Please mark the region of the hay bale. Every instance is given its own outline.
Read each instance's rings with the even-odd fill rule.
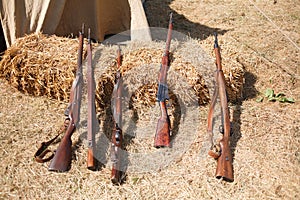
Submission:
[[[77,39],[73,39],[54,36],[47,36],[41,33],[34,33],[21,38],[20,38],[9,48],[5,52],[0,63],[0,67],[1,77],[4,77],[12,86],[25,93],[36,96],[46,96],[54,99],[63,100],[68,100],[70,88],[75,75],[77,64],[77,55],[78,43]]]
[[[168,83],[170,100],[174,104],[174,102],[187,104],[196,103],[199,105],[206,105],[209,101],[213,88],[214,71],[215,69],[214,60],[206,56],[201,57],[204,52],[201,52],[200,47],[194,40],[188,40],[184,42],[172,41],[171,57],[171,66],[168,73]],[[164,42],[154,42],[148,43],[138,42],[122,47],[123,57],[123,61],[121,69],[126,87],[126,93],[129,94],[129,108],[135,110],[139,116],[148,118],[146,113],[149,108],[154,106],[156,102],[156,95],[158,87],[157,78],[165,44]],[[99,113],[111,106],[111,102],[113,87],[115,79],[116,68],[116,47],[100,46],[95,54],[101,54],[94,57],[100,58],[94,62],[101,67],[102,68],[95,71],[101,76],[96,77],[97,86],[96,99]],[[242,92],[243,78],[244,68],[236,62],[234,67],[231,65],[223,65],[228,95],[230,102],[235,102],[240,96]],[[170,105],[174,112],[176,105]]]
[[[40,33],[34,33],[18,39],[4,54],[0,63],[0,76],[5,78],[12,86],[25,93],[36,96],[45,96],[60,100],[68,100],[70,88],[76,73],[78,41],[75,39],[53,36],[47,36]],[[183,102],[187,104],[192,95],[195,95],[199,105],[204,105],[209,102],[210,96],[209,91],[213,88],[210,83],[213,79],[214,64],[211,58],[203,56],[205,53],[199,49],[199,46],[195,40],[189,39],[184,42],[172,41],[171,50],[171,65],[169,73],[169,86],[171,91],[176,90],[183,93]],[[127,80],[129,90],[132,94],[131,99],[131,105],[137,110],[145,109],[155,104],[157,88],[157,76],[165,43],[152,41],[151,43],[136,42],[126,46],[123,50],[124,56],[122,68],[122,72]],[[97,81],[96,103],[98,110],[102,110],[110,104],[116,69],[115,54],[116,48],[100,45],[94,54],[102,54],[93,62],[102,67],[105,66],[103,71],[98,70]],[[229,100],[234,102],[241,96],[243,83],[243,78],[244,68],[237,62],[233,63],[223,64]],[[182,85],[184,81],[188,86],[191,94],[184,92]],[[143,81],[143,86],[139,85],[140,88],[135,88],[136,83]],[[172,80],[172,75],[175,80],[178,75],[182,78],[182,81]],[[145,71],[140,71],[142,66],[144,66]],[[176,101],[172,97],[171,92],[170,95],[171,100]]]
[[[235,103],[241,99],[242,97],[243,88],[244,82],[244,75],[245,71],[244,66],[240,65],[242,64],[237,61],[238,60],[227,58],[226,62],[221,63],[223,68],[226,86],[226,89],[228,97],[229,102],[234,103]]]
[[[129,108],[138,112],[139,117],[146,117],[147,109],[154,106],[156,102],[156,95],[158,87],[157,81],[157,77],[163,52],[162,48],[141,47],[139,48],[133,49],[129,47],[123,49],[123,61],[121,69],[126,87],[126,93],[129,94],[128,98]],[[179,55],[171,55],[172,68],[171,66],[168,77],[169,93],[170,99],[173,104],[178,101],[176,98],[175,91],[178,93],[178,87],[182,88],[182,84],[188,85],[187,83],[177,82],[173,74],[180,74],[183,79],[188,79],[189,86],[184,86],[187,87],[193,88],[194,91],[189,93],[196,93],[197,99],[193,100],[198,101],[200,105],[202,105],[207,103],[209,99],[209,94],[208,89],[204,82],[202,77],[191,64],[186,62],[183,64],[182,60]],[[116,65],[115,58],[113,58],[111,65],[104,68],[106,70],[98,73],[102,75],[96,79],[97,87],[96,98],[98,111],[102,111],[111,106],[110,102],[111,102],[113,87],[115,81]],[[190,97],[185,97],[182,101],[188,103]],[[115,56],[115,51],[111,51],[112,55],[107,57],[111,58],[111,57]],[[173,110],[176,105],[171,105]],[[101,54],[105,54],[102,49]],[[182,89],[180,93],[185,93]],[[98,65],[103,66],[103,63]]]

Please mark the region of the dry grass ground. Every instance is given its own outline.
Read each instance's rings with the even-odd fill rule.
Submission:
[[[166,1],[154,0],[146,2],[147,14],[151,26],[166,27],[165,19],[169,11],[173,10],[175,21],[174,29],[199,39],[200,45],[213,60],[212,50],[213,32],[218,30],[224,65],[242,64],[246,71],[243,98],[231,106],[233,113],[233,127],[234,135],[232,141],[234,156],[233,162],[235,179],[233,183],[222,182],[214,177],[216,162],[202,153],[202,143],[205,139],[206,129],[206,115],[208,107],[202,107],[198,118],[195,122],[198,130],[197,135],[188,149],[179,159],[162,169],[145,173],[130,172],[125,183],[120,186],[115,186],[110,183],[110,167],[104,167],[100,170],[94,172],[86,170],[86,149],[79,139],[79,133],[74,134],[73,140],[78,141],[75,145],[76,159],[73,160],[71,171],[60,174],[48,172],[48,163],[38,164],[33,159],[33,155],[41,141],[51,138],[59,127],[66,104],[43,97],[34,97],[20,93],[1,79],[0,84],[0,153],[1,157],[0,166],[0,199],[163,199],[300,199],[300,127],[300,73],[299,69],[300,59],[300,6],[299,1],[285,0],[270,1],[256,0],[241,1],[213,0],[182,0]],[[257,96],[264,92],[266,88],[272,88],[277,93],[282,92],[297,101],[293,104],[265,101],[261,103],[255,101]]]

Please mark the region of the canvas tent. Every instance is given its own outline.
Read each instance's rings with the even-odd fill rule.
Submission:
[[[82,23],[83,23],[92,30],[91,37],[99,41],[103,40],[105,35],[114,34],[131,29],[132,34],[135,29],[144,29],[148,27],[148,25],[142,5],[141,0],[115,0],[111,1],[107,0],[90,0],[86,1],[78,0],[45,0],[41,1],[31,0],[24,0],[20,1],[14,0],[1,0],[0,3],[1,20],[6,46],[9,47],[17,38],[33,32],[42,32],[48,34],[55,34],[61,36],[67,36],[71,34],[77,35]],[[136,38],[148,39],[151,38],[149,32],[140,33],[131,36],[131,39]],[[143,37],[138,36],[143,34]]]

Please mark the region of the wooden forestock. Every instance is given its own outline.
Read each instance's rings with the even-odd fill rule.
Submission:
[[[49,166],[49,171],[64,172],[70,169],[72,157],[72,144],[71,137],[75,130],[77,124],[79,120],[80,104],[81,99],[82,81],[82,63],[83,41],[83,30],[79,34],[79,39],[78,60],[78,64],[77,68],[76,77],[72,85],[70,95],[70,103],[66,111],[65,110],[65,115],[68,117],[65,119],[70,121],[66,131],[61,141]]]
[[[95,115],[95,86],[93,73],[92,62],[92,48],[90,36],[90,28],[88,31],[88,35],[87,56],[87,82],[88,102],[88,121],[87,125],[88,131],[87,137],[88,143],[87,166],[87,168],[91,170],[95,170],[96,168],[96,161],[94,157],[95,139],[95,132],[94,128],[95,124],[93,124]]]
[[[161,116],[158,120],[155,137],[154,140],[154,147],[158,148],[163,147],[170,147],[170,122],[169,117],[167,112],[166,101],[169,98],[168,93],[167,80],[167,76],[169,65],[169,52],[172,35],[173,23],[172,18],[172,14],[171,12],[170,17],[168,31],[166,43],[166,48],[163,56],[162,59],[160,71],[158,77],[158,86],[157,99],[159,103],[161,110]]]
[[[112,137],[111,155],[112,165],[111,179],[112,183],[116,184],[120,184],[122,182],[122,178],[121,161],[122,160],[121,153],[123,137],[121,128],[122,126],[122,94],[123,84],[120,69],[121,64],[122,60],[121,51],[122,50],[118,49],[117,54],[117,62],[118,68],[116,76],[116,80],[114,92],[114,114],[113,112],[115,122],[115,126],[113,130]]]
[[[232,182],[234,179],[233,175],[232,156],[230,146],[230,122],[228,106],[227,98],[226,93],[225,81],[224,74],[222,70],[221,60],[221,56],[220,51],[217,40],[217,35],[216,38],[214,48],[215,53],[216,57],[217,75],[216,75],[218,87],[219,89],[219,95],[221,106],[221,110],[223,122],[224,131],[223,138],[220,140],[221,154],[217,161],[216,177],[218,178],[222,178],[227,181]]]

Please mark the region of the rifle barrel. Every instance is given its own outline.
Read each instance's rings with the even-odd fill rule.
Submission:
[[[170,47],[172,35],[173,25],[173,13],[171,12],[169,16],[169,23],[168,28],[167,39],[166,44],[165,55],[168,56],[169,54]]]
[[[95,114],[95,86],[93,74],[92,59],[92,48],[90,36],[90,29],[88,29],[88,33],[87,58],[87,76],[88,82],[87,80],[88,102],[88,122],[87,126],[88,130],[87,138],[88,142],[88,147],[87,164],[87,168],[91,170],[95,170],[96,166],[95,158],[94,158],[95,138],[95,130],[94,128],[95,124],[93,123],[95,119],[94,120]]]
[[[217,72],[222,71],[221,56],[219,44],[218,45],[217,33],[213,34],[215,35],[214,47],[215,57],[216,55],[216,60]]]

